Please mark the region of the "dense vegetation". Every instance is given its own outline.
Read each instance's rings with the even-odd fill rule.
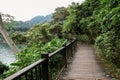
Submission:
[[[54,38],[54,39],[51,40],[51,41],[44,44],[41,42],[36,42],[38,43],[32,42],[32,44],[28,44],[27,47],[25,47],[23,51],[22,51],[16,55],[18,59],[17,60],[16,62],[12,63],[10,69],[7,71],[3,73],[5,74],[0,75],[0,77],[1,79],[6,77],[7,76],[8,76],[18,71],[19,70],[20,70],[36,61],[40,59],[41,58],[41,54],[44,53],[50,53],[56,50],[61,47],[62,47],[62,46],[65,41],[65,39]]]
[[[4,64],[1,62],[0,63],[0,75],[5,71],[9,70],[9,67]]]
[[[69,14],[70,14],[65,21],[64,25],[63,30],[68,33],[76,34],[78,39],[87,42],[91,42],[95,44],[95,49],[96,47],[97,54],[100,58],[104,59],[104,61],[107,67],[108,71],[109,74],[113,77],[119,77],[120,79],[120,33],[119,29],[120,25],[120,1],[118,0],[85,0],[85,2],[83,2],[80,6],[78,3],[74,3],[70,6],[68,10],[69,10]]]
[[[50,53],[56,50],[61,47],[62,47],[62,45],[67,41],[63,38],[59,38],[55,35],[50,34],[48,30],[46,30],[50,28],[48,28],[49,26],[49,24],[45,23],[47,24],[43,23],[45,24],[40,24],[33,27],[28,31],[23,33],[24,32],[17,32],[13,33],[11,37],[12,37],[17,44],[22,44],[26,45],[21,52],[17,53],[16,58],[17,56],[17,61],[11,64],[11,66],[10,66],[8,71],[6,71],[2,74],[0,76],[1,80],[2,79],[16,72],[29,65],[33,63],[41,58],[41,54],[44,53]]]
[[[40,58],[40,54],[46,51],[48,53],[49,53],[57,49],[62,46],[62,43],[66,40],[62,39],[58,39],[62,37],[67,38],[75,37],[79,40],[85,42],[91,43],[95,45],[97,55],[102,59],[105,64],[107,71],[107,73],[111,75],[111,77],[113,77],[120,78],[120,33],[119,29],[120,25],[120,1],[118,0],[85,0],[82,4],[74,3],[73,3],[66,8],[62,7],[58,7],[53,14],[52,19],[52,21],[47,23],[38,24],[33,27],[28,31],[23,33],[19,32],[13,33],[11,36],[14,40],[16,43],[25,44],[27,45],[25,49],[20,53],[16,56],[18,56],[18,61],[12,64],[12,68],[13,66],[14,68],[12,72],[10,71],[7,72],[2,75],[3,76],[7,74],[15,72],[39,59]],[[32,58],[32,60],[30,59],[27,58]],[[28,63],[23,63],[26,62]],[[57,39],[56,37],[57,35]]]
[[[13,30],[12,33],[10,33],[11,37],[14,41],[15,43],[20,45],[22,44],[24,48],[22,48],[22,50],[16,55],[17,59],[14,63],[13,62],[9,68],[9,70],[5,68],[7,67],[2,64],[1,63],[0,67],[4,67],[4,68],[0,75],[0,80],[2,79],[2,80],[8,76],[16,72],[29,65],[33,63],[41,58],[41,54],[44,53],[50,53],[58,49],[63,46],[63,45],[66,41],[67,40],[61,37],[56,36],[58,35],[53,35],[52,30],[55,28],[49,23],[43,22],[45,23],[37,24],[27,31],[18,31],[11,29]],[[6,21],[6,19],[4,23],[6,24],[6,22],[12,22],[10,21]],[[8,31],[9,32],[11,32],[11,31],[12,30]],[[8,25],[10,26],[9,23]]]

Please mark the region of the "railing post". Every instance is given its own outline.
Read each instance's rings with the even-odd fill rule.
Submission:
[[[77,43],[76,42],[76,38],[71,44],[70,49],[72,53],[71,56],[72,58],[74,55]]]
[[[63,56],[64,60],[65,68],[67,68],[67,49],[66,44],[62,45],[65,47],[65,52],[64,50]]]
[[[72,48],[73,44],[72,46],[73,41],[70,45],[70,54],[71,54],[70,58],[74,57],[73,56],[73,53],[72,50],[73,52]]]
[[[46,59],[46,61],[42,64],[43,74],[43,80],[50,80],[49,73],[49,61],[48,57],[49,59],[48,55],[50,54],[43,53],[45,54],[41,54],[41,57]]]
[[[67,68],[67,48],[65,43],[65,68]]]
[[[74,50],[76,51],[77,45],[77,38],[75,41],[75,46]]]
[[[74,55],[76,46],[76,40],[74,40],[74,42],[72,44],[73,55]]]
[[[74,53],[73,50],[73,42],[72,42],[70,47],[71,51],[71,58],[72,58]]]

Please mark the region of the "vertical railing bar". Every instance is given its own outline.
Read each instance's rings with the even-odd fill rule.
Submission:
[[[64,58],[65,62],[64,60],[65,63],[65,68],[67,68],[67,56],[66,45],[65,45],[64,56],[63,54]]]
[[[31,80],[35,80],[33,78],[33,70],[31,70],[30,73],[31,76],[30,77]]]
[[[73,55],[72,49],[72,46],[73,42],[71,45],[71,59]]]
[[[18,79],[21,80],[21,77]]]
[[[69,46],[69,55],[70,53],[69,60],[71,57],[71,43]]]
[[[26,80],[28,80],[28,76],[26,72],[25,76]]]
[[[36,75],[35,79],[38,80],[38,75],[37,71],[38,73],[37,69],[37,65],[35,68],[35,77]]]
[[[70,46],[68,46],[68,50],[69,58],[69,60],[71,55],[70,52]]]
[[[68,61],[68,57],[69,55],[67,51],[67,45],[65,48],[65,52],[67,57],[67,61]]]
[[[52,71],[52,70],[50,67],[50,75],[51,79],[53,79],[53,75],[55,74],[51,73]],[[50,62],[53,62],[53,60],[54,59],[50,58]]]
[[[42,78],[41,74],[42,75],[41,67],[42,66],[38,65],[39,74],[38,75],[40,80],[43,80],[40,78]]]

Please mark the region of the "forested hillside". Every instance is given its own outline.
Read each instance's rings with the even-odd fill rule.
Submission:
[[[36,16],[30,20],[26,21],[18,21],[18,23],[19,24],[16,26],[20,28],[21,27],[25,28],[23,27],[30,28],[36,24],[43,23],[43,22],[47,22],[51,21],[52,14],[48,14],[50,15],[42,16]]]
[[[53,14],[49,14],[45,16],[36,16],[33,18],[29,20],[25,21],[18,21],[14,20],[14,16],[8,15],[10,14],[5,14],[1,13],[3,20],[5,28],[8,32],[11,32],[12,30],[15,31],[23,31],[24,32],[28,30],[35,25],[38,24],[45,22],[50,22],[52,18],[51,19],[52,15]]]

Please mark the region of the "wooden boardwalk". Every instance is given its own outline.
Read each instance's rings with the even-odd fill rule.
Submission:
[[[77,51],[76,51],[75,55],[71,61],[71,63],[69,65],[68,69],[65,70],[65,71],[60,78],[60,80],[112,80],[109,78],[107,78],[103,69],[100,64],[100,62],[97,58],[94,53],[95,53],[93,46],[84,44],[78,43],[77,47]]]

